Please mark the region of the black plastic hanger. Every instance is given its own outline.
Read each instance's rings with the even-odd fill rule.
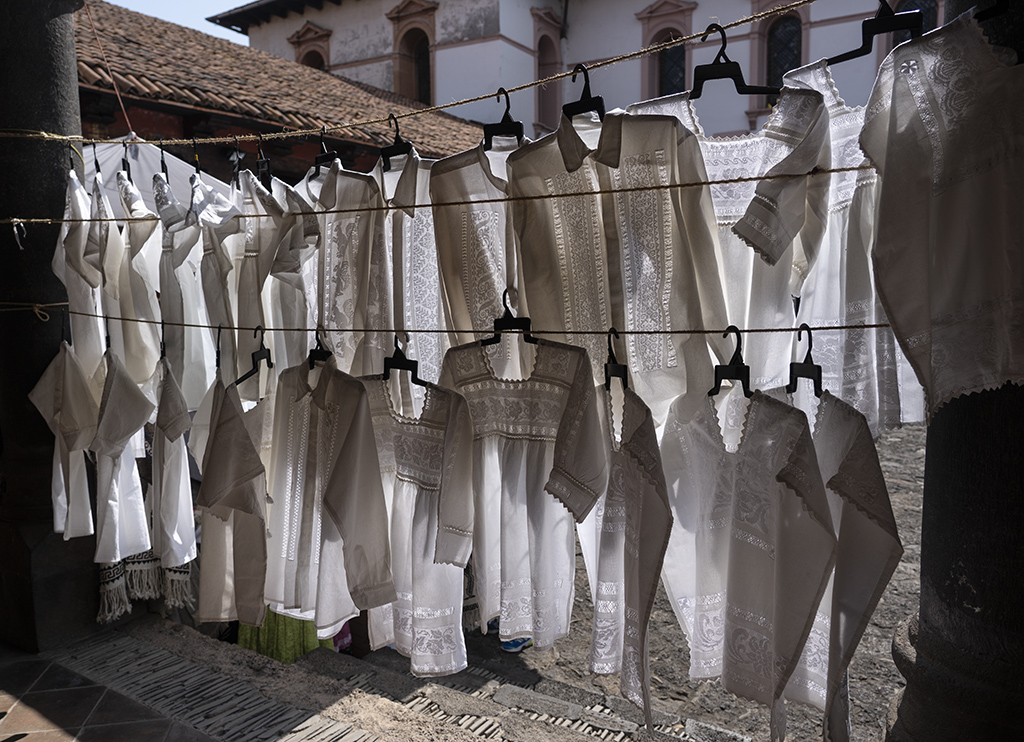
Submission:
[[[418,361],[408,358],[399,346],[399,340],[396,333],[394,337],[395,350],[393,356],[384,358],[384,370],[381,378],[386,381],[390,378],[391,370],[404,370],[410,372],[410,379],[412,383],[425,387],[428,383],[418,377]]]
[[[233,159],[232,182],[237,186],[239,182],[239,176],[241,168],[241,163],[242,155],[239,148],[237,134],[234,137],[234,154]]]
[[[781,89],[771,86],[749,85],[745,82],[742,70],[739,64],[730,60],[726,54],[727,39],[725,31],[718,23],[711,23],[701,37],[702,42],[712,33],[716,31],[721,35],[722,45],[713,62],[709,64],[695,65],[693,72],[693,84],[688,98],[692,100],[700,97],[705,82],[711,80],[728,79],[733,81],[736,92],[740,94],[763,95],[777,95]]]
[[[257,146],[258,150],[257,167],[257,176],[261,183],[268,191],[271,190],[271,177],[270,160],[265,156],[262,145],[262,134],[258,131],[258,139]]]
[[[578,74],[582,73],[584,80],[584,85],[580,100],[573,102],[567,103],[562,106],[563,114],[570,120],[577,115],[590,112],[597,112],[599,119],[603,121],[605,114],[605,106],[602,96],[592,96],[588,70],[585,64],[579,63],[574,67],[571,79],[575,83]]]
[[[123,143],[122,166],[122,170],[125,171],[127,177],[130,182],[134,182],[132,180],[130,164],[128,157],[128,141],[124,139]]]
[[[200,161],[198,151],[198,145],[196,136],[193,136],[193,147],[195,167],[195,174],[199,175],[201,171],[200,168]]]
[[[708,392],[708,396],[716,396],[721,390],[721,384],[725,379],[741,381],[744,395],[749,398],[753,395],[749,383],[750,369],[744,362],[742,356],[742,340],[740,331],[735,325],[730,325],[723,334],[725,338],[731,333],[736,334],[736,348],[733,355],[728,364],[715,366],[715,386]]]
[[[94,167],[94,178],[101,175],[101,170],[98,158],[97,151],[97,144],[94,139],[92,142],[93,151]]]
[[[879,9],[874,17],[866,19],[862,22],[862,45],[858,48],[828,59],[827,64],[832,65],[871,54],[873,46],[873,37],[903,30],[909,31],[912,39],[920,36],[923,28],[923,12],[919,9],[898,13],[894,12],[886,0],[880,0]]]
[[[315,172],[314,177],[320,176],[321,166],[326,165],[329,167],[338,156],[337,151],[328,151],[325,142],[326,130],[326,126],[323,124],[320,134],[320,146],[321,152],[315,156],[314,161]]]
[[[268,368],[273,368],[270,352],[264,345],[264,329],[262,325],[257,325],[254,331],[254,337],[259,333],[260,343],[259,348],[251,353],[252,363],[252,368],[235,381],[236,386],[259,372],[259,364],[260,360],[265,360]]]
[[[392,113],[388,114],[389,127],[394,124],[395,134],[393,143],[380,149],[380,155],[382,162],[382,170],[385,172],[389,171],[391,167],[390,158],[409,154],[412,150],[413,146],[411,142],[401,137],[397,117]]]
[[[817,397],[822,397],[822,369],[820,365],[814,363],[811,355],[812,347],[811,331],[807,323],[802,323],[797,331],[797,339],[799,340],[802,333],[806,330],[808,341],[807,351],[803,362],[790,362],[790,380],[786,387],[787,392],[792,393],[796,391],[798,378],[808,378],[814,383],[814,392]]]
[[[165,331],[165,325],[163,317],[160,323],[160,361],[166,358]]]
[[[165,153],[163,143],[163,139],[161,138],[159,143],[160,155],[160,163],[161,171],[166,179],[169,181],[168,171],[165,159]]]
[[[1009,9],[1009,0],[997,0],[992,5],[985,9],[977,12],[974,17],[978,22],[986,21],[1002,14]]]
[[[69,150],[68,152],[70,167],[71,171],[75,169],[75,164],[74,155],[76,152],[75,148],[71,140],[69,138],[68,145]]]
[[[494,333],[491,337],[481,340],[481,345],[487,346],[499,343],[502,333],[512,331],[522,332],[522,337],[525,342],[535,344],[539,341],[530,333],[531,327],[531,320],[527,317],[516,317],[512,315],[508,302],[508,289],[504,289],[502,297],[502,301],[504,308],[504,313],[500,318],[496,318],[493,323]]]
[[[65,323],[67,319],[67,307],[61,307],[61,342],[66,343],[71,344],[67,339],[67,335],[65,329]]]
[[[215,368],[219,373],[221,366],[221,340],[222,326],[218,325],[217,329],[215,353]]]
[[[608,346],[608,359],[604,366],[605,376],[605,389],[610,390],[612,377],[617,377],[621,379],[623,388],[628,388],[628,369],[627,365],[618,363],[617,359],[614,352],[612,340],[613,334],[616,339],[620,337],[616,328],[611,327],[608,332],[607,338]]]
[[[331,357],[333,353],[322,345],[321,339],[319,334],[319,330],[315,330],[315,346],[310,350],[308,360],[311,371],[315,366],[316,362],[321,362],[325,361]]]
[[[503,95],[505,100],[505,111],[500,121],[493,124],[484,124],[483,128],[484,136],[483,150],[491,150],[493,137],[498,136],[508,137],[515,136],[519,145],[521,145],[524,137],[524,128],[522,122],[512,119],[510,112],[510,96],[504,87],[499,87],[496,97],[500,101]]]

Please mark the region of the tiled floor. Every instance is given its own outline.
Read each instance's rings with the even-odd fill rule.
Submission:
[[[0,654],[0,742],[75,742],[215,742],[212,738],[162,715],[59,664],[25,655]]]

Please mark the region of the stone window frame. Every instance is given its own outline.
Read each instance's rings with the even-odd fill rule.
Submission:
[[[324,64],[321,70],[330,71],[330,37],[333,31],[307,20],[300,29],[286,39],[294,47],[295,61],[303,65],[302,61],[311,51],[320,54]]]
[[[556,50],[557,58],[553,66],[558,72],[562,71],[563,65],[561,43],[562,17],[549,8],[533,8],[531,10],[534,28],[534,79],[550,76],[540,70],[540,41],[546,36]],[[554,130],[540,121],[542,96],[550,96],[553,108],[560,113],[562,102],[562,81],[557,81],[545,86],[535,86],[533,136],[537,138]]]
[[[393,91],[416,101],[416,77],[414,73],[412,80],[406,80],[402,71],[401,56],[402,43],[407,33],[413,30],[420,30],[425,34],[429,47],[430,83],[430,100],[426,103],[433,106],[436,95],[436,46],[435,17],[439,2],[431,2],[427,0],[406,0],[385,14],[392,23],[393,28],[392,69],[393,80],[392,86]]]
[[[698,6],[698,2],[688,2],[684,0],[658,0],[634,15],[641,22],[641,35],[643,46],[647,47],[655,43],[655,39],[667,31],[673,31],[682,36],[688,36],[693,33],[692,22],[693,13]],[[659,54],[649,54],[641,57],[641,91],[642,99],[647,100],[658,96],[659,90]],[[686,56],[686,87],[692,86],[692,73],[693,65],[692,56],[688,48]]]
[[[801,54],[800,67],[809,63],[810,35],[811,29],[810,6],[805,5],[782,14],[767,17],[755,22],[751,28],[750,45],[751,55],[749,68],[745,79],[749,84],[766,85],[767,65],[767,36],[772,25],[784,16],[794,16],[801,22]],[[765,95],[750,95],[749,100],[749,107],[746,112],[748,119],[748,128],[753,131],[759,118],[771,112]],[[792,0],[752,0],[750,13],[755,14],[786,4]]]

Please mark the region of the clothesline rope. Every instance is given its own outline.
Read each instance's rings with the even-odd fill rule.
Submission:
[[[707,186],[737,184],[782,179],[874,170],[874,166],[869,164],[836,168],[816,168],[806,173],[793,173],[771,174],[669,184],[657,184],[570,192],[564,193],[497,197],[491,198],[421,203],[398,206],[386,204],[382,206],[350,207],[322,210],[288,212],[284,217],[317,216],[328,214],[339,214],[384,211],[407,208],[411,209],[477,205],[571,198],[693,188]],[[144,217],[63,218],[10,218],[0,219],[0,225],[11,224],[51,224],[105,222],[143,222],[159,220],[156,214]],[[264,213],[241,213],[230,218],[277,218],[276,214]]]
[[[256,326],[220,325],[167,321],[138,318],[127,318],[67,309],[68,302],[33,303],[29,302],[0,302],[0,312],[32,311],[44,322],[49,320],[49,315],[44,309],[62,308],[62,313],[119,322],[132,322],[170,327],[194,328],[225,331],[256,331]],[[489,328],[469,329],[349,328],[329,327],[273,327],[260,325],[264,332],[315,332],[409,334],[490,334],[493,330]],[[728,334],[724,329],[689,329],[683,330],[616,330],[619,335],[655,336],[662,335],[699,335]],[[866,329],[883,329],[891,327],[886,323],[868,324],[840,324],[803,327],[813,332]],[[610,330],[554,330],[530,329],[530,335],[607,335]],[[753,328],[741,330],[741,333],[796,333],[800,328]],[[503,331],[510,334],[522,334],[519,330]]]
[[[262,136],[262,140],[296,138],[318,135],[322,133],[337,134],[347,129],[388,123],[389,117],[380,117],[363,121],[347,122],[321,128],[296,130],[246,135],[201,138],[164,139],[163,145],[230,144],[239,141],[255,141]],[[593,63],[586,68],[591,71],[659,52],[686,43],[691,43],[706,34],[703,30],[692,34],[658,43],[621,55]],[[37,131],[27,133],[23,130],[1,130],[0,137],[51,139],[92,144],[123,143],[118,139],[87,139],[79,135],[66,135]],[[781,15],[797,8],[817,2],[817,0],[796,0],[790,3],[759,12],[721,25],[724,30],[756,22],[775,15]],[[484,94],[447,103],[417,109],[394,115],[396,119],[409,118],[453,108],[494,97],[495,92]],[[540,79],[506,88],[509,94],[565,79],[573,75],[572,71],[565,71]]]
[[[134,131],[121,96],[116,79],[111,70],[110,65],[100,40],[96,26],[92,17],[88,2],[84,2],[85,8],[92,31],[103,60],[107,73],[111,80],[115,94],[125,119],[125,121],[130,131]]]

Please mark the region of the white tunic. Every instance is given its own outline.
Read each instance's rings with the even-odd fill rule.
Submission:
[[[197,273],[202,251],[200,246],[201,230],[197,224],[186,224],[186,210],[175,197],[164,175],[158,172],[153,179],[154,197],[163,228],[162,250],[159,263],[160,291],[159,299],[161,316],[164,320],[163,335],[166,356],[169,360],[176,381],[180,387],[190,410],[196,409],[213,383],[214,367],[214,353],[213,340],[207,327],[210,323],[200,282]]]
[[[168,359],[164,358],[159,362],[155,375],[158,386],[158,403],[153,439],[152,470],[152,484],[149,504],[152,511],[152,547],[163,568],[179,566],[193,560],[197,555],[190,475],[184,434],[191,424],[187,403],[175,379]]]
[[[150,549],[151,542],[141,483],[136,464],[134,450],[128,443],[145,425],[155,408],[131,378],[118,357],[110,350],[104,355],[105,377],[95,437],[90,447],[96,455],[97,511],[96,552],[93,560],[100,563],[112,563]]]
[[[869,100],[861,144],[881,176],[876,239],[872,256],[878,290],[898,340],[925,390],[928,419],[941,405],[958,396],[1024,381],[1024,265],[1020,258],[1020,242],[1024,229],[1024,211],[1020,207],[1020,179],[1024,157],[1024,80],[1014,52],[990,45],[971,10],[933,32],[897,47],[884,61]]]
[[[52,270],[66,287],[72,340],[78,358],[87,377],[91,377],[96,372],[106,348],[104,322],[102,316],[102,307],[99,290],[102,281],[99,244],[89,239],[90,232],[95,224],[70,221],[62,225],[52,264]],[[90,196],[72,169],[69,173],[68,187],[64,217],[73,220],[86,220],[92,214]]]
[[[611,393],[598,385],[597,392],[608,449],[610,471],[607,492],[579,528],[595,608],[590,657],[590,671],[601,674],[621,673],[621,693],[647,713],[647,721],[651,725],[647,640],[648,625],[672,525],[672,513],[668,501],[658,442],[651,412],[635,392],[627,388],[619,395],[615,386]]]
[[[513,213],[524,278],[523,291],[536,330],[605,332],[611,325],[637,334],[626,337],[627,358],[636,390],[653,411],[656,421],[663,422],[670,401],[682,392],[704,393],[712,382],[707,346],[701,334],[642,334],[646,331],[693,330],[726,326],[708,188],[669,188],[613,194],[569,196],[565,195],[706,181],[697,138],[673,117],[609,114],[603,120],[578,118],[575,125],[563,116],[558,130],[509,154],[509,194],[515,197],[546,197],[514,202]],[[596,383],[603,380],[602,359],[606,356],[604,334],[563,337],[588,349]]]
[[[391,255],[392,286],[394,327],[399,330],[446,329],[438,267],[438,252],[435,242],[433,216],[430,206],[429,181],[433,160],[423,160],[414,149],[409,154],[391,159],[391,169],[384,173],[379,163],[375,172],[390,207],[384,228],[385,240]],[[432,383],[438,380],[444,354],[449,346],[446,333],[409,333],[406,354],[419,362],[418,377]],[[406,377],[402,374],[404,399],[411,394],[420,402],[422,388],[405,384]]]
[[[785,88],[762,130],[734,137],[713,137],[703,134],[687,92],[629,106],[631,113],[657,113],[674,115],[697,136],[708,178],[713,181],[780,175],[767,180],[712,184],[713,223],[717,222],[720,280],[724,293],[728,322],[742,329],[792,327],[795,316],[792,298],[815,257],[823,234],[829,183],[828,175],[806,176],[814,167],[829,167],[829,120],[820,92]],[[751,385],[760,388],[785,384],[795,336],[789,333],[761,333],[744,336],[743,355],[751,370]],[[708,342],[721,342],[715,335]]]
[[[273,446],[270,485],[271,506],[268,538],[267,600],[289,611],[312,612],[319,636],[332,637],[346,621],[366,609],[394,602],[396,596],[391,572],[387,515],[369,406],[364,386],[356,379],[336,369],[333,355],[324,366],[310,370],[306,362],[280,373],[273,423]]]
[[[160,357],[160,312],[157,295],[159,288],[159,267],[162,248],[162,226],[157,216],[144,204],[141,194],[124,171],[119,171],[116,176],[122,207],[128,217],[145,221],[126,221],[123,235],[125,251],[121,264],[119,280],[120,286],[119,299],[126,368],[136,383],[143,384],[152,377]]]
[[[455,392],[432,385],[426,387],[422,407],[417,417],[393,403],[394,385],[377,377],[362,377],[370,405],[390,523],[392,569],[398,601],[369,611],[370,638],[373,649],[392,643],[399,652],[411,659],[411,672],[418,676],[448,675],[467,668],[467,655],[462,627],[463,571],[471,551],[474,510],[472,482],[473,430],[467,402]]]
[[[784,711],[779,700],[799,660],[836,557],[836,541],[826,495],[805,414],[756,390],[749,400],[734,388],[722,400],[719,412],[713,399],[675,401],[670,412],[661,447],[674,522],[663,571],[664,588],[690,644],[690,678],[720,678],[724,689],[772,708],[772,738],[783,734]]]
[[[242,229],[240,211],[228,200],[205,184],[198,175],[192,175],[192,200],[186,219],[187,226],[198,224],[202,232],[203,255],[200,267],[201,284],[211,327],[210,336],[215,344],[217,340],[217,327],[225,328],[220,335],[221,379],[227,385],[235,380],[237,368],[235,334],[229,329],[235,326],[235,315],[232,307],[229,274],[232,269],[232,262],[224,244],[227,239]]]
[[[381,373],[383,369],[383,358],[393,351],[393,335],[382,331],[391,327],[391,293],[389,263],[384,234],[386,207],[378,182],[373,175],[349,171],[336,159],[320,188],[318,206],[325,211],[323,231],[324,237],[318,272],[321,324],[328,329],[324,342],[334,352],[338,369],[356,376]]]
[[[57,355],[29,394],[29,398],[44,418],[55,437],[51,493],[54,516],[54,533],[63,533],[65,541],[74,537],[93,535],[94,529],[84,450],[91,444],[96,432],[98,417],[98,405],[93,396],[90,381],[71,347],[62,342]]]
[[[874,434],[910,422],[921,422],[922,391],[917,384],[902,388],[895,338],[890,328],[829,330],[828,325],[885,324],[889,323],[875,290],[870,258],[874,235],[877,176],[857,142],[864,122],[864,107],[848,107],[838,93],[825,59],[786,73],[785,86],[815,90],[823,96],[830,123],[831,167],[836,168],[869,168],[832,174],[829,187],[827,221],[818,255],[797,288],[800,299],[796,322],[816,328],[813,335],[814,360],[822,367],[822,385],[864,413]],[[802,359],[803,344],[797,344],[795,360]],[[799,400],[809,393],[803,384],[796,395]]]
[[[266,472],[255,444],[246,426],[240,401],[234,384],[226,388],[218,380],[196,414],[197,426],[192,432],[207,441],[200,460],[203,477],[196,504],[204,509],[199,601],[196,619],[202,622],[237,620],[251,626],[262,626],[266,608],[264,590],[267,571],[267,542],[265,535]]]
[[[878,456],[867,421],[861,413],[826,390],[810,418],[814,421],[812,436],[838,540],[835,568],[817,610],[811,630],[797,666],[786,687],[785,698],[815,706],[825,712],[824,739],[830,742],[847,742],[850,738],[849,706],[846,671],[873,612],[903,552]],[[780,389],[766,392],[784,401],[789,397]]]
[[[540,339],[536,345],[522,344],[521,354],[532,363],[532,371],[523,379],[507,378],[512,369],[494,365],[503,354],[492,356],[477,342],[450,349],[445,358],[441,384],[461,393],[469,403],[474,431],[473,471],[475,512],[473,556],[483,631],[491,618],[500,617],[501,640],[532,637],[537,648],[546,649],[568,633],[574,591],[575,557],[573,519],[583,521],[607,485],[606,447],[597,413],[590,364],[584,349]]]
[[[506,159],[518,145],[513,137],[494,138],[492,150],[485,150],[482,145],[435,162],[431,169],[429,187],[433,215],[445,315],[454,343],[468,343],[490,333],[494,319],[503,313],[502,294],[506,288],[512,289],[512,306],[517,306],[516,295],[519,284],[510,205],[496,200],[508,197]],[[525,306],[520,304],[518,309],[525,312]]]

